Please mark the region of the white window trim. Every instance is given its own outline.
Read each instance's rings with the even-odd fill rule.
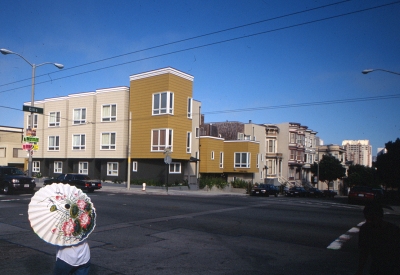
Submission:
[[[191,132],[187,132],[187,142],[186,153],[191,153],[192,141],[192,134]]]
[[[78,165],[78,172],[79,174],[88,175],[89,165],[89,163],[87,162],[79,162]],[[85,167],[86,165],[86,169]]]
[[[137,161],[133,161],[132,164],[132,170],[133,172],[137,172],[138,170],[138,162]]]
[[[188,111],[187,117],[190,119],[192,119],[193,113],[193,99],[189,97],[187,103],[188,101],[188,107],[187,105]]]
[[[118,176],[119,163],[117,162],[107,162],[107,176]],[[116,165],[116,171],[113,166]],[[110,168],[111,166],[111,170]]]
[[[117,121],[117,104],[113,103],[115,104],[103,104],[101,110],[101,117],[102,115],[101,121],[104,122],[113,122]],[[109,107],[110,109],[110,115],[108,116],[104,116],[104,107]],[[112,115],[112,109],[114,105],[115,107],[115,116]]]
[[[250,168],[250,158],[251,156],[249,152],[235,152],[234,155],[234,168]],[[246,155],[247,162],[245,164],[242,159],[243,154],[247,154]],[[237,164],[236,159],[237,154],[240,154],[240,160]]]
[[[211,160],[214,160],[215,156],[214,151],[211,151]]]
[[[219,167],[222,168],[224,167],[224,152],[220,152],[220,160]]]
[[[63,163],[60,161],[54,161],[54,173],[60,174],[62,173]]]
[[[61,123],[61,112],[59,111],[55,111],[53,112],[49,112],[48,128],[49,127],[60,127]],[[54,118],[54,121],[52,121],[52,118]]]
[[[72,113],[73,121],[73,125],[77,125],[86,124],[87,118],[87,112],[86,108],[76,108],[74,109],[73,110],[73,115]],[[79,109],[79,118],[75,119],[75,111],[78,111]],[[83,119],[83,110],[85,110],[85,116]]]
[[[164,152],[165,149],[168,148],[172,151],[171,152],[173,151],[173,135],[174,133],[172,129],[168,128],[163,128],[159,129],[152,129],[151,132],[151,152]],[[165,145],[161,145],[160,142],[160,131],[162,131],[164,130],[166,131],[165,138]],[[158,135],[159,139],[157,143],[158,144],[153,145],[154,139],[153,131],[158,131]],[[155,149],[153,148],[158,147]]]
[[[174,93],[169,91],[163,91],[165,92],[155,93],[152,96],[152,115],[156,116],[161,115],[173,115],[174,113]],[[164,108],[161,108],[161,98],[162,94],[166,94],[166,103],[165,112],[163,112]],[[159,104],[158,108],[154,108],[155,101],[154,99],[156,95],[159,95],[160,97]]]
[[[48,144],[47,151],[59,151],[60,149],[60,137],[58,136],[48,136]],[[52,145],[51,147],[50,143],[50,138],[54,138],[55,140],[56,145]],[[50,149],[50,148],[54,148],[55,149]]]
[[[38,114],[34,114],[33,119],[34,119],[33,124],[33,129],[37,129],[38,127]],[[27,123],[27,127],[29,130],[30,126],[31,120],[30,118],[31,114],[28,115]]]
[[[182,166],[180,162],[172,162],[169,166],[169,174],[180,174],[181,172],[181,168]],[[176,168],[178,167],[179,169]]]
[[[116,150],[116,139],[117,137],[116,132],[102,132],[100,135],[100,150]],[[103,144],[103,135],[108,135],[109,140],[109,144]],[[114,135],[114,143],[111,143],[112,137],[113,133]],[[102,148],[104,147],[109,147],[107,148]]]
[[[85,150],[86,148],[86,135],[84,134],[73,134],[72,137],[72,150]],[[75,138],[77,136],[79,136],[79,144],[74,144]],[[84,144],[82,144],[82,137],[84,137]]]
[[[33,161],[32,164],[32,172],[38,173],[39,171],[40,173],[40,161]]]

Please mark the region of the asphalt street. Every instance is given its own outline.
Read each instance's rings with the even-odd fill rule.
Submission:
[[[91,274],[278,274],[354,274],[358,255],[357,242],[357,226],[362,220],[362,206],[346,204],[346,198],[325,199],[273,197],[266,198],[250,197],[243,191],[234,191],[218,192],[172,188],[167,191],[161,188],[147,188],[143,190],[142,186],[133,186],[128,190],[125,185],[111,184],[104,184],[103,189],[89,195],[95,205],[98,216],[96,228],[88,239],[91,248],[92,260]],[[27,217],[27,208],[32,194],[16,194],[10,196],[0,195],[0,266],[1,274],[51,274],[55,259],[55,247],[44,242],[34,234],[30,227]],[[385,218],[400,225],[400,218],[398,208],[391,210],[385,210]]]

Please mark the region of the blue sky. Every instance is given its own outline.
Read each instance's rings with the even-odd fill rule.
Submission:
[[[74,1],[35,1],[3,0],[0,12],[0,48],[6,48],[22,55],[32,63],[55,62],[64,64],[62,71],[50,65],[37,67],[36,74],[35,100],[118,86],[129,86],[129,75],[170,66],[194,76],[194,99],[201,101],[206,122],[233,121],[267,123],[298,122],[317,132],[326,144],[338,144],[347,139],[370,139],[375,156],[377,148],[400,137],[400,75],[376,71],[366,75],[360,74],[363,69],[377,68],[400,72],[400,1],[388,0],[377,1],[257,0],[147,1]],[[0,55],[0,125],[6,126],[23,127],[22,105],[31,98],[31,67],[16,55]]]

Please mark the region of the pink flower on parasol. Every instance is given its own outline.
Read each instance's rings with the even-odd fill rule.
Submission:
[[[85,229],[86,229],[88,225],[90,225],[91,220],[90,216],[86,213],[85,212],[83,213],[79,216],[79,220],[82,228]]]
[[[71,219],[67,220],[69,221],[64,222],[62,226],[62,230],[66,236],[71,236],[74,231],[74,221]]]

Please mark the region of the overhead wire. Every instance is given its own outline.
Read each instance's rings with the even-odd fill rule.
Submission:
[[[184,52],[196,49],[207,47],[238,40],[252,37],[265,34],[284,30],[302,26],[324,21],[346,16],[355,14],[376,9],[400,3],[400,1],[396,1],[394,2],[388,3],[368,8],[358,10],[341,14],[313,20],[288,26],[277,28],[270,30],[255,33],[232,38],[209,43],[169,52],[147,57],[116,64],[83,72],[78,73],[56,78],[50,80],[38,82],[37,81],[36,85],[42,84],[54,81],[73,77],[103,70],[125,65],[137,62],[148,60],[170,55]],[[16,90],[27,87],[30,87],[30,85],[23,86],[11,89],[0,91],[2,93]]]

